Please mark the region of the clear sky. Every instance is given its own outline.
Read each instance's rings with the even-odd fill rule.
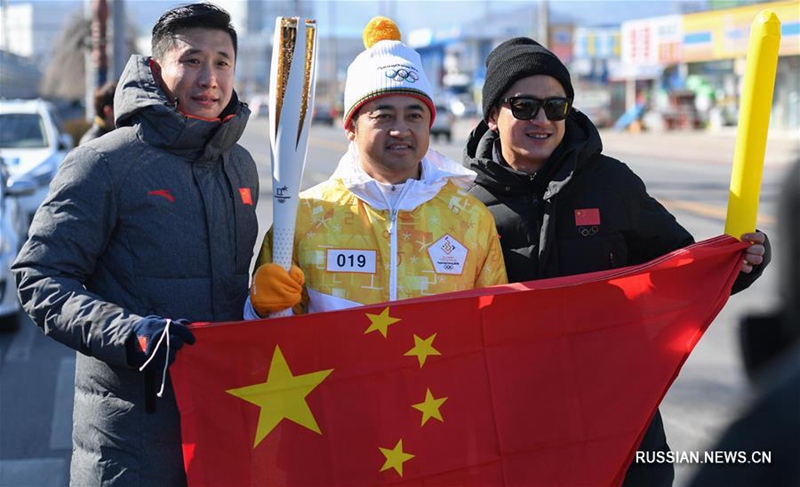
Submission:
[[[441,29],[456,27],[492,16],[509,15],[523,7],[536,5],[541,1],[547,2],[551,22],[573,21],[578,26],[614,25],[626,20],[695,11],[704,10],[708,0],[286,0],[285,5],[311,5],[321,36],[328,36],[333,30],[339,36],[358,38],[367,22],[375,15],[385,15],[394,19],[405,36],[413,30],[428,28]],[[152,27],[162,13],[174,6],[201,0],[122,0],[124,4],[129,24],[135,24],[139,36],[148,37]],[[86,3],[92,0],[0,0],[9,4],[34,3],[44,7],[44,11],[67,21],[69,12],[82,12]],[[246,0],[220,0],[219,3],[232,4]],[[276,0],[259,0],[274,7]],[[519,22],[535,22],[533,18],[522,18]],[[289,11],[280,15],[291,16],[297,12]],[[491,23],[487,22],[486,29],[492,29]],[[119,0],[107,0],[110,5]],[[747,3],[753,0],[740,0]]]
[[[484,18],[489,14],[500,14],[507,13],[526,5],[536,4],[536,0],[294,0],[299,3],[311,3],[322,35],[328,34],[334,27],[337,34],[358,37],[369,19],[376,15],[385,15],[393,18],[404,32],[425,28],[445,28]],[[551,19],[564,20],[570,17],[582,25],[595,25],[619,23],[625,20],[678,13],[687,8],[701,9],[706,0],[548,0]],[[150,28],[164,11],[173,6],[189,2],[169,0],[126,0],[126,8],[136,18],[140,34],[147,34]],[[289,11],[286,16],[293,15]]]

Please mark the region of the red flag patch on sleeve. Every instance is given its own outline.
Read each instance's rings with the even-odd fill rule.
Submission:
[[[600,225],[601,221],[600,217],[599,208],[586,208],[584,209],[576,209],[574,213],[575,213],[575,226],[585,226]]]
[[[246,187],[240,187],[239,191],[243,204],[252,206],[253,204],[250,188]]]

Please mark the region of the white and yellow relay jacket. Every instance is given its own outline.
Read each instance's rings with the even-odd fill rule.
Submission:
[[[406,181],[392,206],[377,183],[360,168],[356,146],[352,143],[329,180],[301,193],[294,245],[294,261],[304,272],[306,280],[303,307],[307,312],[328,311],[356,306],[490,286],[507,282],[501,247],[493,218],[484,205],[466,192],[476,174],[430,149],[422,162],[421,179]],[[256,266],[271,262],[271,230],[262,243]]]

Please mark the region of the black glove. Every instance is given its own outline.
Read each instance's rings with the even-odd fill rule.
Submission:
[[[160,346],[156,347],[167,325],[167,319],[152,315],[145,317],[134,325],[134,334],[129,341],[128,354],[128,363],[134,367],[141,367],[154,352],[158,356],[153,360],[159,365],[163,364],[165,355],[167,351],[167,340],[165,336]],[[190,322],[184,319],[172,320],[169,327],[169,350],[168,363],[173,364],[177,352],[185,343],[190,345],[194,344],[196,339],[187,326]]]

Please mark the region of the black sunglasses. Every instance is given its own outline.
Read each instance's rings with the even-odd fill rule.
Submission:
[[[519,120],[532,120],[538,115],[539,109],[543,107],[546,118],[551,121],[560,121],[566,119],[571,106],[572,100],[565,97],[554,97],[543,99],[527,96],[504,97],[503,103],[508,103],[514,117]]]

